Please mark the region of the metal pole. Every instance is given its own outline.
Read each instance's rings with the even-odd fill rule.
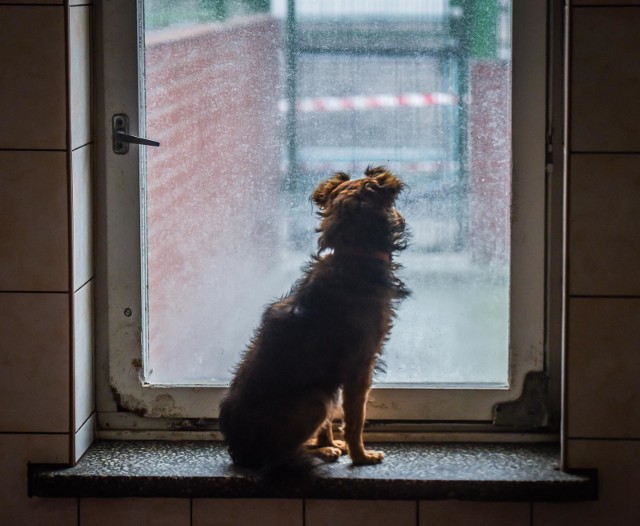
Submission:
[[[287,12],[285,28],[285,73],[287,109],[286,126],[287,150],[287,159],[288,163],[286,183],[285,186],[287,190],[294,190],[297,186],[297,156],[296,123],[297,73],[297,56],[298,52],[297,45],[295,0],[288,0],[287,5]]]

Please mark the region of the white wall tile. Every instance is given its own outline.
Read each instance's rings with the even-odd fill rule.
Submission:
[[[0,148],[29,149],[64,149],[66,145],[66,75],[64,9],[60,6],[6,6],[0,6],[0,61],[3,73],[0,77],[0,122]]]
[[[94,381],[94,363],[93,358],[94,354],[93,323],[93,282],[89,282],[77,292],[74,295],[73,345],[74,361],[74,404],[75,412],[74,431],[78,430],[95,410]]]
[[[639,357],[640,343],[640,299],[573,298],[569,303],[568,372],[568,422],[569,436],[574,438],[601,437],[621,438],[640,437],[640,361]]]
[[[73,257],[73,290],[77,290],[93,277],[93,184],[91,161],[91,145],[75,150],[72,154],[72,235]]]
[[[576,295],[640,295],[640,208],[637,203],[640,192],[640,155],[571,155],[570,189],[569,274],[570,292]]]
[[[640,479],[640,441],[615,441],[569,440],[568,458],[571,468],[597,468],[599,475],[599,495],[596,501],[569,503],[534,503],[533,516],[533,526],[566,526],[570,525],[589,526],[628,526],[640,524],[640,501],[639,497]]]
[[[70,347],[69,324],[69,294],[13,293],[0,293],[0,339],[2,367],[0,367],[0,400],[5,401],[0,416],[0,431],[11,432],[69,432],[69,363]]]
[[[305,526],[416,526],[417,503],[413,501],[387,501],[381,500],[369,501],[307,500],[305,511],[306,517]]]
[[[417,526],[530,526],[530,504],[519,502],[471,502],[449,501],[422,501],[420,505],[419,522]]]
[[[640,7],[604,7],[600,8],[573,8],[572,13],[571,92],[570,112],[571,118],[571,151],[590,151],[640,151],[640,106],[637,102],[640,62],[638,58],[638,28],[640,24]]]
[[[144,525],[163,526],[190,526],[190,499],[136,498],[124,498],[114,499],[108,498],[106,499],[80,499],[80,526],[140,526]]]
[[[66,154],[62,152],[32,152],[0,151],[0,290],[25,291],[68,291],[69,274],[68,265],[68,205]],[[0,128],[7,126],[4,121]]]
[[[294,499],[193,499],[193,519],[192,526],[240,526],[249,525],[272,526],[302,526],[303,522],[302,507],[302,501]]]
[[[68,526],[77,524],[77,499],[51,499],[29,498],[27,490],[27,473],[28,463],[68,463],[68,435],[0,434],[0,466],[2,466],[2,474],[0,486],[0,524],[8,526]]]
[[[69,91],[70,95],[71,137],[72,148],[74,149],[87,144],[91,139],[91,42],[90,38],[91,32],[91,8],[87,6],[69,8],[69,59],[70,81]]]

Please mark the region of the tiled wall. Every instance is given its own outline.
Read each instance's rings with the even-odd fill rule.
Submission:
[[[91,439],[93,405],[92,390],[92,362],[91,157],[89,70],[91,8],[86,1],[0,0],[0,398],[3,402],[0,418],[0,525],[71,525],[134,524],[181,525],[236,524],[323,525],[492,525],[527,526],[640,524],[640,357],[640,234],[640,104],[638,97],[640,86],[640,0],[574,0],[572,7],[570,181],[570,285],[568,347],[568,461],[571,467],[597,467],[600,472],[600,499],[596,502],[565,504],[277,500],[261,501],[189,499],[28,499],[26,495],[26,462],[67,462],[80,454]]]
[[[600,471],[600,501],[594,503],[567,505],[534,505],[534,524],[557,525],[640,524],[640,304],[640,208],[637,203],[640,197],[640,65],[636,52],[640,43],[640,1],[573,0],[572,13],[570,91],[569,186],[569,278],[567,380],[568,463],[570,467],[597,466]]]
[[[0,463],[3,473],[0,494],[0,525],[77,524],[77,499],[28,500],[26,489],[27,462],[67,462],[75,460],[91,442],[93,433],[93,306],[91,123],[90,57],[91,7],[86,2],[1,0],[0,5],[0,400]]]

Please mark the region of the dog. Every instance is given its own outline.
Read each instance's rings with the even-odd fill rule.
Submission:
[[[259,326],[238,365],[228,391],[220,406],[219,425],[232,460],[236,465],[258,469],[282,465],[314,455],[327,462],[334,461],[347,451],[354,466],[379,463],[384,457],[383,452],[366,450],[363,443],[365,408],[375,366],[391,327],[397,303],[411,293],[396,275],[397,266],[391,256],[408,245],[404,218],[393,205],[404,184],[384,167],[367,167],[363,178],[351,180],[347,174],[339,172],[319,184],[311,196],[319,209],[318,250],[306,267],[303,276],[286,295],[266,308]],[[344,421],[344,441],[333,440],[332,421],[341,392]]]

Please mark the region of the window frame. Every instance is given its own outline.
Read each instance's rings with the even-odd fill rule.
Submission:
[[[185,387],[146,385],[141,381],[143,320],[141,288],[140,215],[140,193],[137,175],[140,162],[140,149],[133,145],[128,155],[115,155],[111,150],[111,115],[124,113],[130,116],[130,133],[144,136],[144,130],[138,129],[139,109],[138,40],[137,1],[111,0],[97,5],[97,93],[98,149],[97,154],[98,194],[98,298],[97,302],[99,418],[102,427],[112,428],[124,420],[136,420],[136,428],[175,428],[175,420],[215,419],[225,388],[206,386]],[[526,276],[526,279],[511,279],[509,388],[444,386],[425,386],[417,389],[389,386],[373,387],[367,410],[367,419],[383,421],[410,421],[491,425],[496,404],[513,401],[521,397],[528,372],[549,372],[547,362],[551,346],[545,327],[547,307],[547,225],[546,221],[547,185],[546,171],[548,123],[547,83],[548,5],[536,0],[514,0],[513,5],[513,30],[512,113],[513,194],[511,233],[511,276]],[[151,419],[124,418],[123,411]]]

